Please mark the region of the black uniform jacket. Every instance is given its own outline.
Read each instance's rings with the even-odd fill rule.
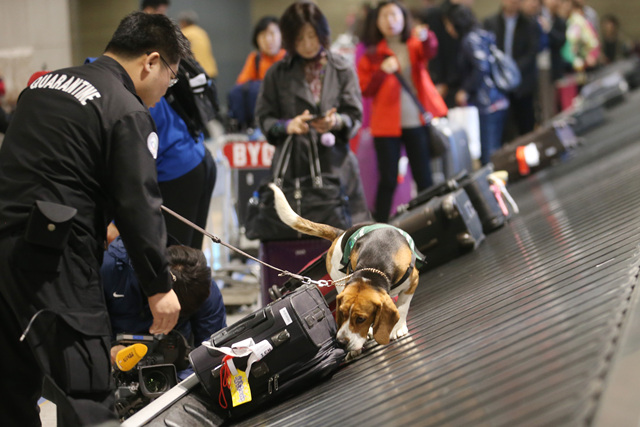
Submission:
[[[74,329],[88,335],[109,335],[110,329],[99,277],[107,225],[114,218],[124,240],[145,293],[150,295],[171,290],[171,283],[166,256],[166,230],[160,208],[161,203],[153,152],[157,152],[158,140],[154,123],[146,107],[137,95],[132,80],[115,59],[103,56],[91,64],[54,71],[39,78],[22,92],[0,151],[0,269],[2,273],[0,293],[10,303],[23,328],[38,309],[59,316]],[[63,249],[55,271],[44,271],[39,259],[56,254],[37,245],[26,244],[22,237],[31,208],[37,200],[49,201],[77,208],[68,242]]]

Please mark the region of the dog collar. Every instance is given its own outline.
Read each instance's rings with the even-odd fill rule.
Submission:
[[[333,283],[338,283],[349,280],[350,278],[358,272],[363,271],[367,271],[375,273],[383,277],[389,283],[390,283],[390,279],[389,278],[385,273],[380,270],[373,268],[366,267],[358,270],[356,270],[352,273],[342,278],[337,280],[333,280]]]

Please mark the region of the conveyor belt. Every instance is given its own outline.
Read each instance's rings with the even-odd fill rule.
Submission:
[[[508,187],[522,210],[509,224],[489,235],[476,251],[423,274],[409,313],[408,324],[411,335],[386,346],[375,346],[337,372],[331,379],[235,425],[304,426],[441,426],[590,425],[598,409],[601,394],[615,358],[620,331],[633,307],[629,301],[636,283],[640,265],[640,92],[632,94],[627,102],[608,112],[607,123],[587,135],[583,145],[563,162]]]

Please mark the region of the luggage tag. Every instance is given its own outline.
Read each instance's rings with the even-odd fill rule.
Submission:
[[[248,378],[253,363],[260,360],[270,352],[273,348],[267,340],[263,340],[256,344],[252,338],[248,338],[231,345],[231,347],[215,347],[208,340],[201,343],[206,347],[220,352],[226,355],[222,358],[222,364],[220,376],[220,388],[219,403],[222,408],[227,408],[227,403],[223,388],[228,387],[231,391],[233,407],[249,402],[252,398]],[[246,372],[236,369],[233,359],[235,357],[244,357],[248,356]]]
[[[493,191],[499,204],[501,209],[507,218],[512,214],[519,214],[519,209],[517,204],[511,195],[506,187],[505,180],[500,177],[499,173],[495,172],[488,176],[489,181],[491,190]],[[511,210],[506,206],[505,199],[509,204]]]
[[[248,402],[252,400],[251,392],[246,372],[236,369],[232,356],[226,355],[223,359],[223,364],[225,364],[222,369],[227,369],[228,371],[225,375],[221,375],[221,392],[222,398],[224,398],[222,386],[227,386],[230,390],[232,398],[232,406],[235,407]],[[224,399],[225,403],[224,407],[226,408],[226,399]],[[223,384],[225,379],[227,384]]]
[[[518,167],[518,171],[522,177],[531,174],[531,167],[536,167],[540,165],[540,153],[537,146],[534,142],[528,144],[523,146],[517,147],[516,152],[516,158]]]

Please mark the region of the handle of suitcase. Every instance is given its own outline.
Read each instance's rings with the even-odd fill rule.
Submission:
[[[459,188],[459,182],[468,176],[468,171],[463,170],[452,178],[444,182],[440,183],[421,191],[417,196],[406,204],[398,207],[397,212],[400,213],[408,211],[422,205],[433,198],[439,196],[455,191]]]

